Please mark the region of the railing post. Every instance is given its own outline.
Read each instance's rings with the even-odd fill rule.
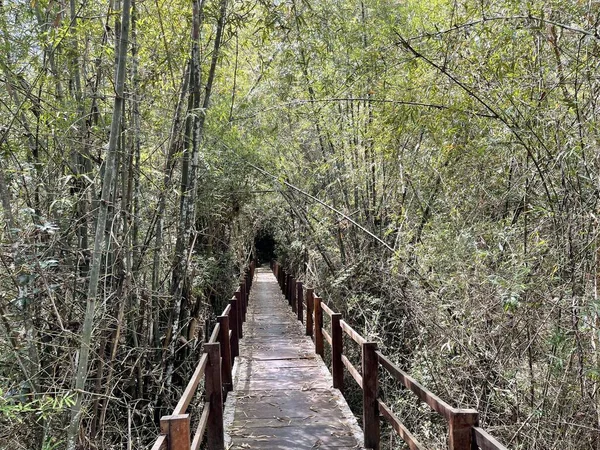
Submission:
[[[303,322],[303,283],[301,282],[297,282],[297,291],[296,295],[297,311],[297,317],[300,322]]]
[[[295,302],[296,294],[296,288],[297,282],[296,280],[293,276],[291,280],[290,293],[290,300],[289,298],[290,305],[292,309],[292,312],[296,313],[296,300]]]
[[[207,430],[208,446],[209,450],[224,450],[223,400],[222,392],[220,347],[219,343],[207,344],[204,344],[204,350],[208,355],[208,364],[206,370],[206,398],[209,403],[209,414]]]
[[[239,328],[238,321],[239,317],[238,312],[238,301],[235,297],[230,300],[230,304],[231,308],[229,316],[230,317],[229,324],[230,328],[232,332],[231,339],[231,345],[232,365],[234,361],[234,358],[239,356]]]
[[[288,300],[288,304],[291,300],[291,285],[292,277],[291,275],[287,275],[286,284],[286,299]]]
[[[249,293],[251,288],[251,283],[252,279],[251,274],[251,268],[247,268],[249,269],[246,271],[245,281],[246,289],[247,296],[249,297]]]
[[[321,298],[315,296],[314,298],[315,332],[315,353],[323,357],[324,355],[324,349],[322,329],[323,325],[323,312],[321,306]]]
[[[331,315],[332,337],[332,365],[333,387],[338,389],[343,393],[344,389],[343,380],[343,365],[342,361],[343,345],[343,340],[341,324],[340,325],[341,317],[341,313],[335,313]]]
[[[370,449],[379,450],[380,442],[380,434],[379,411],[377,399],[378,387],[378,359],[376,353],[378,344],[370,342],[362,344],[362,366],[363,388],[363,418],[364,446]]]
[[[472,441],[473,427],[477,425],[478,419],[478,412],[473,409],[453,409],[449,422],[449,439],[448,437],[449,450],[472,450]]]
[[[237,302],[237,313],[238,335],[239,339],[243,338],[243,305],[241,293],[241,289],[238,288],[235,293],[235,295]]]
[[[218,316],[217,320],[220,325],[220,334],[219,338],[222,361],[221,363],[222,367],[222,381],[224,389],[224,395],[226,400],[227,393],[233,389],[231,347],[231,343],[229,335],[229,318],[226,314],[222,316]]]
[[[245,283],[241,281],[240,286],[241,297],[242,309],[242,320],[245,324],[246,320],[247,302],[246,298]]]
[[[190,418],[189,414],[183,414],[179,415],[170,415],[161,417],[160,424],[161,433],[167,436],[167,450],[190,450],[191,441],[190,438]]]
[[[307,310],[306,315],[306,335],[313,337],[313,298],[314,292],[312,288],[307,288],[306,293]]]

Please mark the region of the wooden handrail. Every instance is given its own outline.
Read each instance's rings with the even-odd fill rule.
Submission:
[[[423,402],[430,406],[435,411],[442,415],[446,420],[450,420],[455,409],[434,394],[425,388],[413,378],[392,363],[389,359],[379,352],[377,354],[380,364],[391,374],[393,378],[401,383],[405,387],[411,391]]]
[[[229,315],[231,311],[231,306],[232,305],[228,304],[221,314],[221,316],[229,316]]]
[[[214,343],[218,342],[218,340],[220,332],[220,324],[217,323],[213,329],[213,330],[209,339],[207,343]]]
[[[379,411],[382,415],[388,422],[396,432],[406,443],[410,450],[425,450],[425,449],[403,424],[400,420],[385,403],[378,399]]]
[[[501,444],[492,436],[483,429],[478,427],[473,427],[473,437],[476,444],[481,450],[509,450],[505,446]]]
[[[200,419],[195,433],[192,441],[190,450],[200,450],[204,434],[207,428],[210,409],[209,403],[207,401],[204,405]]]
[[[362,390],[363,385],[363,381],[362,377],[359,372],[344,354],[341,356],[342,362],[350,374],[357,383]]]
[[[306,287],[306,334],[314,338],[315,352],[324,357],[323,342],[328,342],[332,350],[332,372],[335,386],[343,390],[343,373],[340,373],[344,366],[363,391],[363,423],[366,448],[379,449],[379,413],[389,423],[395,431],[407,444],[411,450],[420,450],[425,449],[402,423],[389,407],[380,399],[376,398],[378,386],[378,368],[380,364],[394,379],[402,384],[447,421],[449,430],[448,435],[449,450],[469,450],[476,448],[483,450],[508,450],[485,430],[478,427],[478,412],[473,409],[454,408],[420,384],[412,377],[398,367],[387,357],[377,350],[376,344],[369,342],[357,332],[315,294],[313,289]],[[358,370],[343,353],[343,344],[339,334],[341,330],[362,348],[362,370]],[[292,301],[294,290],[289,286],[294,278],[283,269],[278,263],[274,261],[273,270],[287,300],[294,309],[296,304]],[[332,327],[331,334],[323,328],[323,312],[332,318]],[[298,297],[303,294],[298,288]]]
[[[224,450],[223,409],[224,396],[232,389],[232,367],[234,359],[239,355],[239,340],[242,336],[242,324],[245,320],[245,312],[247,307],[255,269],[255,262],[251,261],[249,268],[245,271],[246,275],[236,291],[235,295],[224,309],[223,313],[219,316],[208,341],[204,345],[204,351],[172,415],[161,417],[161,433],[152,446],[152,450],[197,450],[201,448],[204,435],[207,431],[208,439],[207,446],[208,450]],[[190,443],[190,418],[186,411],[194,396],[203,377],[205,381],[206,401],[192,441]]]
[[[366,339],[365,339],[352,328],[344,321],[343,320],[339,323],[343,331],[358,344],[361,345],[366,342]]]
[[[322,334],[325,339],[325,341],[329,343],[330,346],[332,346],[332,338],[330,334],[324,329],[322,329]]]
[[[321,305],[323,312],[325,312],[330,318],[334,313],[334,311],[328,307],[325,303],[322,303]]]
[[[152,450],[166,450],[167,446],[167,436],[165,435],[160,435],[155,442],[151,449]]]
[[[208,356],[205,354],[203,354],[183,394],[174,410],[173,414],[177,415],[185,413],[192,399],[201,380],[204,376],[208,361]]]

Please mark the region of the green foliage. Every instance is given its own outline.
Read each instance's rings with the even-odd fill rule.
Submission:
[[[37,421],[44,421],[57,414],[63,413],[68,408],[73,405],[73,395],[69,394],[57,396],[44,395],[38,398],[28,401],[18,396],[13,396],[8,392],[4,392],[0,387],[0,413],[3,419],[11,422],[14,421],[21,423],[32,414],[35,416]]]
[[[118,167],[103,261],[101,307],[96,318],[94,355],[101,382],[87,385],[96,395],[85,402],[106,414],[84,419],[102,446],[118,445],[128,403],[137,429],[147,429],[154,420],[142,411],[168,407],[184,377],[187,347],[171,358],[161,353],[176,321],[181,335],[220,311],[260,231],[275,237],[278,260],[303,275],[363,333],[373,338],[421,381],[458,406],[478,406],[484,423],[514,448],[549,449],[559,442],[569,448],[587,448],[596,440],[600,349],[598,294],[598,157],[597,6],[592,2],[540,1],[408,0],[229,2],[225,31],[196,167],[198,183],[192,221],[182,207],[188,193],[181,177],[191,148],[185,146],[185,126],[172,127],[191,48],[192,11],[189,2],[137,2]],[[0,110],[2,226],[2,347],[8,357],[0,375],[12,386],[35,388],[35,401],[1,403],[17,435],[24,435],[30,448],[57,448],[63,443],[61,413],[71,400],[53,394],[68,391],[85,302],[90,248],[112,114],[117,12],[97,0],[77,5],[77,20],[71,20],[61,3],[44,1],[7,3],[0,11]],[[391,401],[407,412],[407,424],[435,448],[442,425],[402,393],[390,388]],[[204,89],[210,66],[220,2],[204,2],[204,20],[200,28],[200,80]],[[285,186],[290,182],[353,219],[384,241],[391,251],[328,208]],[[43,417],[50,434],[21,428],[30,418]],[[189,233],[185,255],[177,255],[181,234]],[[177,368],[170,382],[165,381],[164,361]],[[177,286],[180,261],[185,261],[186,283]],[[197,113],[187,110],[188,91],[183,93],[182,119]],[[268,169],[274,180],[253,169],[249,164]],[[174,319],[176,299],[182,298],[181,315]],[[139,436],[140,448],[151,437]]]

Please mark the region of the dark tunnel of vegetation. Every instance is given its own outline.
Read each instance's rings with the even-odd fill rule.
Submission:
[[[275,258],[275,240],[270,231],[265,229],[260,229],[256,235],[254,243],[256,251],[256,257],[260,265],[264,264],[269,262]]]

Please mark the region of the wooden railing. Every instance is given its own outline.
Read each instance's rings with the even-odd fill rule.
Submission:
[[[394,430],[406,443],[411,450],[424,450],[425,448],[405,426],[388,405],[378,396],[379,368],[384,368],[391,377],[413,393],[433,410],[444,418],[448,425],[448,446],[450,450],[508,450],[484,430],[478,427],[478,411],[473,409],[454,408],[424,387],[395,364],[377,349],[377,343],[369,342],[357,332],[315,294],[312,288],[304,289],[303,284],[285,271],[277,262],[272,262],[272,269],[285,296],[299,320],[306,323],[306,335],[313,338],[316,353],[324,357],[324,342],[328,343],[331,349],[331,369],[334,387],[344,392],[344,367],[362,390],[364,447],[371,449],[380,449],[380,416],[388,422]],[[343,344],[343,332],[361,348],[362,360],[360,369],[354,366],[344,353]],[[323,326],[323,313],[331,318],[331,327],[329,332]],[[302,312],[306,306],[306,315]]]
[[[243,279],[229,303],[217,320],[208,342],[203,344],[203,353],[190,380],[187,385],[172,414],[161,418],[160,423],[161,434],[152,446],[152,450],[199,450],[206,432],[207,436],[207,449],[212,450],[224,450],[223,404],[228,392],[232,390],[232,367],[235,359],[239,354],[239,340],[243,334],[242,325],[245,321],[249,296],[255,269],[255,262],[252,261]],[[205,388],[204,405],[193,437],[190,432],[191,418],[186,412],[203,378]]]

